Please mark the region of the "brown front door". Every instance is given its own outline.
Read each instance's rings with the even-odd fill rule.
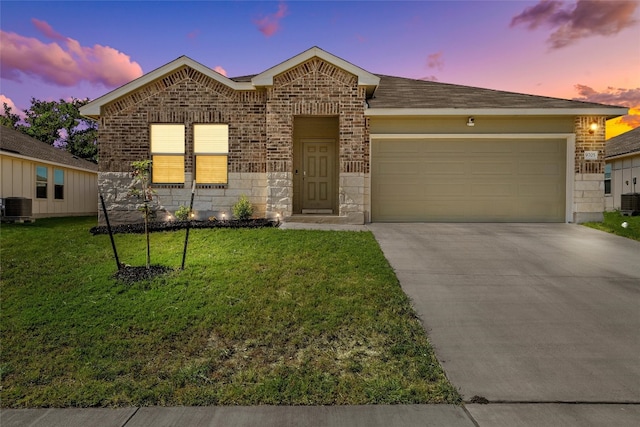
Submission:
[[[335,165],[334,154],[335,139],[310,139],[308,140],[303,140],[303,174],[302,197],[302,213],[314,213],[333,214],[333,195],[335,182],[334,163]]]

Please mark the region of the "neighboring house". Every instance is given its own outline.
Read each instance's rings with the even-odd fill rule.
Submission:
[[[621,195],[631,193],[640,193],[640,127],[639,127],[618,136],[610,139],[606,142],[605,167],[605,198],[607,210],[617,210],[621,209]]]
[[[153,162],[152,179],[161,204],[170,212],[189,202],[192,183],[196,180],[195,210],[199,217],[230,215],[230,207],[245,193],[261,216],[288,220],[354,223],[393,221],[583,222],[603,218],[605,120],[628,113],[626,108],[373,74],[318,48],[314,47],[257,75],[230,79],[184,56],[177,59],[83,106],[80,113],[99,122],[99,188],[105,195],[113,222],[139,221],[139,214],[126,194],[132,161],[151,158]]]
[[[21,132],[4,126],[0,126],[0,198],[21,197],[32,200],[32,217],[36,218],[66,216],[96,215],[98,208],[97,181],[98,175],[96,164],[76,157],[66,151],[37,140]]]

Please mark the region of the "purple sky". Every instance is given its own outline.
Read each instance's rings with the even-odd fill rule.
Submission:
[[[630,107],[633,114],[610,124],[611,135],[640,126],[640,1],[597,1],[292,1],[25,1],[1,0],[0,5],[0,57],[1,65],[0,102],[7,102],[16,111],[29,107],[31,97],[44,100],[95,98],[141,75],[184,55],[231,77],[259,73],[313,46],[317,46],[371,72],[533,94],[591,101]]]

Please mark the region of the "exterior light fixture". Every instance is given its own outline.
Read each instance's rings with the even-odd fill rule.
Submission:
[[[225,212],[222,212],[221,215],[223,222],[226,218],[226,216]]]
[[[473,117],[468,117],[466,125],[470,127],[476,126],[475,125],[475,118]]]
[[[596,132],[594,131],[597,131],[599,127],[598,123],[594,121],[595,122],[591,122],[589,126],[589,133],[592,134]]]

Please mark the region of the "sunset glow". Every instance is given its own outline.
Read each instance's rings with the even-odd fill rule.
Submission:
[[[29,107],[31,98],[43,99],[96,98],[183,55],[187,56],[229,77],[257,74],[315,45],[373,73],[392,75],[537,95],[631,107],[631,115],[611,120],[607,124],[608,138],[640,125],[640,3],[636,1],[578,1],[281,1],[269,2],[206,1],[119,2],[103,1],[64,2],[53,1],[35,2],[3,1],[0,5],[1,98],[17,112]],[[140,21],[139,16],[154,16]]]

